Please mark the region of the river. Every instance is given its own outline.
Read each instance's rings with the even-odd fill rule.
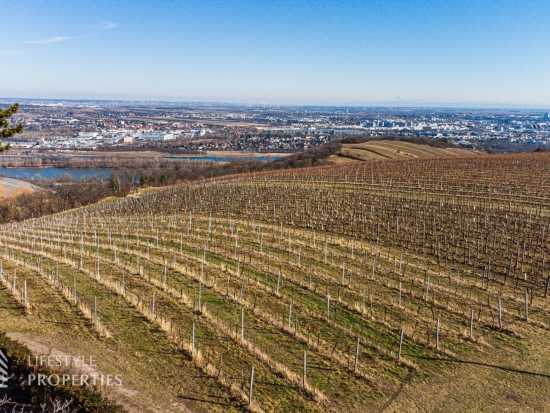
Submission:
[[[0,167],[0,176],[29,180],[52,179],[59,179],[68,174],[72,179],[93,178],[91,177],[107,178],[116,169],[108,168],[68,168],[46,167],[28,168],[24,167],[18,168],[10,168]],[[241,156],[171,156],[172,159],[179,159],[193,161],[200,161],[223,162],[251,160],[262,161],[275,160],[280,158],[280,156],[253,156],[249,157]]]
[[[65,176],[69,175],[74,179],[90,178],[94,177],[105,178],[109,177],[111,173],[114,169],[86,168],[55,168],[0,168],[0,176],[4,176],[28,180],[55,179],[59,179]]]

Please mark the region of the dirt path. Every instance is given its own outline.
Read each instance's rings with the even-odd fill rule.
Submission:
[[[63,344],[55,342],[53,340],[28,333],[7,333],[8,337],[21,343],[28,347],[35,356],[41,355],[67,357],[77,357],[78,355],[66,348]],[[162,411],[154,408],[146,407],[133,403],[132,399],[139,395],[139,391],[129,387],[123,383],[121,386],[112,386],[102,389],[105,395],[119,403],[130,412],[149,413],[161,413]],[[91,366],[87,364],[82,366],[76,367],[79,373],[90,375],[107,375],[96,366]],[[183,412],[190,413],[192,412],[179,402],[177,407]]]

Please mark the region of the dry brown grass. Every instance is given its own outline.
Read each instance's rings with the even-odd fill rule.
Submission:
[[[330,158],[333,162],[337,163],[356,162],[368,160],[399,159],[451,156],[463,156],[475,153],[468,150],[457,148],[438,148],[401,141],[388,141],[382,140],[380,141],[372,141],[356,144],[344,144],[339,154],[335,155]]]

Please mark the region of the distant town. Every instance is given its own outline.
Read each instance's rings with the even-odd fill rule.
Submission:
[[[13,124],[22,123],[26,132],[9,141],[14,149],[25,151],[76,151],[160,149],[177,152],[202,153],[213,151],[274,152],[294,152],[325,143],[334,139],[352,135],[385,136],[413,136],[447,140],[461,146],[505,152],[513,152],[550,147],[550,121],[548,112],[538,110],[424,108],[295,107],[272,105],[239,105],[178,102],[82,101],[66,101],[11,99],[0,99],[0,105],[6,106],[17,101],[20,105],[20,112],[10,120]]]

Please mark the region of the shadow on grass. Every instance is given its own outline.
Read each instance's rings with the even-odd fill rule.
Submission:
[[[336,371],[340,369],[333,367],[327,367],[319,365],[309,364],[308,362],[307,367],[307,369],[310,370],[317,370],[332,371]],[[304,364],[300,363],[290,363],[291,366],[294,366],[302,368]]]
[[[384,412],[397,398],[401,393],[402,392],[405,385],[405,381],[402,381],[397,391],[395,391],[386,403],[380,408],[379,412]]]
[[[289,385],[281,383],[275,383],[275,382],[256,380],[255,378],[255,385],[258,384],[269,386],[284,388],[290,387],[289,386]]]
[[[445,358],[428,357],[424,356],[418,356],[408,355],[408,357],[419,359],[429,360],[441,362],[454,363],[467,364],[498,369],[517,373],[530,375],[548,378],[550,378],[550,374],[539,373],[528,371],[516,369],[509,367],[489,364],[487,363],[472,361],[455,359]]]
[[[79,324],[77,320],[77,322],[70,322],[54,320],[45,319],[40,321],[42,322],[40,323],[46,323],[60,325],[77,325]],[[86,320],[83,316],[82,319]]]
[[[239,406],[239,404],[237,403],[233,404],[216,401],[210,400],[195,397],[180,395],[176,398],[188,400],[201,402],[205,403],[218,405],[225,406],[231,406],[231,407],[235,406]]]

